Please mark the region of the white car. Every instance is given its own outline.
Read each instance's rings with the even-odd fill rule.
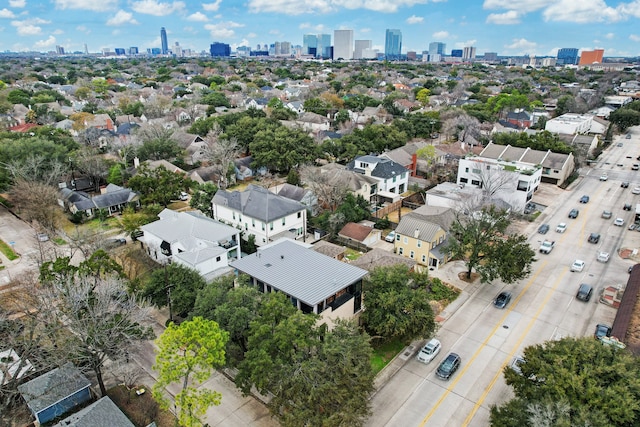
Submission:
[[[640,193],[640,187],[636,187],[632,190],[632,194],[639,195]]]
[[[573,272],[582,272],[585,266],[585,262],[582,260],[576,259],[572,265],[570,271]]]
[[[567,225],[566,223],[560,223],[556,228],[556,230],[555,231],[559,233],[564,233],[566,231]]]
[[[428,363],[434,359],[441,349],[441,344],[439,340],[434,338],[427,342],[427,343],[420,351],[417,356],[417,359],[421,362]]]
[[[605,263],[609,261],[610,255],[608,252],[600,251],[597,256],[597,261]]]
[[[179,200],[184,201],[188,200],[188,194],[185,192],[180,192],[179,199]]]
[[[385,238],[386,243],[387,242],[391,242],[391,243],[395,241],[395,235],[396,237],[395,231],[390,231]]]
[[[608,175],[605,173],[604,173],[599,177],[600,181],[607,181],[608,179]]]
[[[615,219],[613,224],[616,226],[618,226],[622,227],[624,224],[624,219],[619,217]]]

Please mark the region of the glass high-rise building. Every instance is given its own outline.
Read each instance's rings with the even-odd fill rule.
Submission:
[[[331,57],[331,34],[317,34],[317,51],[316,56],[327,59]]]
[[[231,54],[231,49],[229,44],[222,43],[218,42],[215,42],[210,45],[210,55],[213,57],[229,57]]]
[[[402,42],[402,35],[400,29],[386,29],[385,46],[385,56],[387,60],[398,60],[401,58]]]
[[[162,27],[160,32],[161,40],[161,53],[164,54],[168,54],[169,51],[168,46],[167,34],[165,28],[166,27]]]
[[[562,48],[558,50],[557,57],[557,64],[569,65],[573,65],[577,64],[578,60],[578,48]]]
[[[303,54],[311,54],[311,52],[316,53],[317,51],[317,46],[318,42],[317,37],[315,34],[306,34],[304,35],[303,36]]]

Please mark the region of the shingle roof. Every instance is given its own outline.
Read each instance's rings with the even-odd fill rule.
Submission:
[[[349,222],[339,231],[339,235],[348,238],[355,240],[362,243],[373,230],[373,228],[365,225]]]
[[[74,414],[66,418],[59,423],[52,427],[135,427],[134,425],[109,397],[104,397]]]
[[[405,167],[388,158],[367,155],[358,157],[347,165],[348,169],[356,172],[363,173],[361,168],[356,167],[357,162],[362,162],[375,164],[375,166],[371,172],[371,176],[382,179],[392,178],[395,176],[400,176],[408,171]]]
[[[289,199],[297,201],[301,201],[309,190],[305,189],[301,187],[286,183],[282,185],[282,188],[276,193],[280,196],[285,197]]]
[[[33,413],[38,413],[65,398],[91,385],[91,383],[70,361],[64,365],[48,372],[28,382],[18,386],[18,390],[25,400]]]
[[[324,255],[334,258],[345,252],[345,247],[328,242],[324,240],[320,240],[315,243],[311,246],[311,249]]]
[[[355,260],[351,262],[351,264],[362,268],[371,271],[375,268],[381,266],[391,266],[399,264],[405,264],[410,269],[414,268],[417,263],[415,260],[391,253],[379,248],[374,248],[374,249],[364,254]]]
[[[330,296],[361,279],[367,274],[365,270],[337,260],[307,248],[291,240],[281,240],[261,248],[255,253],[232,262],[231,266],[271,286],[312,306],[319,303]]]
[[[215,195],[213,199],[213,204],[224,206],[239,212],[248,217],[258,219],[264,222],[270,222],[285,217],[289,215],[306,209],[305,205],[281,196],[271,193],[267,189],[251,184],[242,192],[237,191],[229,192],[225,190],[219,190]]]

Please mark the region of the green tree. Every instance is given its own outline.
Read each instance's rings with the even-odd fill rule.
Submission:
[[[141,201],[145,204],[159,204],[165,207],[175,199],[180,192],[189,187],[192,181],[179,173],[175,173],[168,170],[162,166],[154,169],[149,168],[147,165],[143,164],[138,170],[136,175],[130,179],[127,184],[132,189],[141,194]]]
[[[158,138],[144,141],[137,151],[137,155],[141,161],[148,160],[173,160],[177,157],[182,154],[183,150],[177,143],[177,142],[169,138]]]
[[[591,338],[564,338],[557,341],[550,341],[525,348],[524,361],[520,366],[522,375],[505,366],[504,373],[507,384],[513,387],[515,398],[499,406],[491,407],[491,425],[495,427],[511,427],[533,425],[576,426],[625,426],[638,425],[640,421],[640,365],[635,357],[626,350],[606,345]]]
[[[154,270],[147,281],[143,290],[142,295],[150,300],[152,304],[158,307],[163,307],[171,303],[172,310],[180,316],[185,317],[193,310],[198,292],[206,286],[206,282],[197,271],[179,264],[169,264],[162,268]]]
[[[163,390],[170,384],[182,382],[182,387],[175,397],[175,404],[178,423],[184,427],[200,427],[202,423],[200,419],[211,405],[219,405],[223,396],[220,393],[203,387],[198,389],[197,387],[209,378],[213,370],[224,365],[225,355],[224,347],[229,336],[225,331],[221,330],[216,322],[198,317],[177,326],[172,322],[157,340],[158,351],[154,368],[158,373],[158,378],[153,387],[153,394],[163,408],[168,409],[170,403]]]
[[[423,106],[426,106],[429,102],[429,96],[431,95],[431,91],[428,89],[424,88],[419,90],[416,94],[416,101],[420,102]]]
[[[451,225],[449,242],[446,248],[451,252],[453,257],[465,260],[467,267],[467,278],[471,278],[473,268],[481,275],[481,282],[487,282],[499,278],[506,283],[512,283],[525,277],[531,273],[531,263],[535,260],[535,253],[526,241],[526,237],[518,234],[507,234],[507,227],[511,224],[506,211],[491,206],[470,212],[467,216],[458,217]]]
[[[208,183],[197,184],[193,189],[190,201],[190,206],[195,209],[197,209],[204,214],[212,218],[212,200],[218,189],[216,185],[210,182],[206,182]]]
[[[367,331],[372,335],[381,337],[385,340],[396,338],[408,340],[431,335],[435,329],[434,316],[430,304],[429,281],[426,275],[412,272],[403,264],[390,267],[379,267],[373,270],[363,285],[363,293],[366,299],[366,309],[362,314],[362,320]]]
[[[313,141],[305,132],[295,129],[290,129],[282,126],[275,129],[272,128],[259,131],[254,137],[249,147],[254,159],[254,166],[258,167],[265,166],[270,170],[284,173],[288,173],[292,168],[308,163],[314,159],[315,149],[315,145]]]
[[[621,132],[625,132],[629,127],[639,125],[640,123],[640,112],[630,108],[626,108],[622,107],[610,113],[609,119],[612,123],[616,125]]]

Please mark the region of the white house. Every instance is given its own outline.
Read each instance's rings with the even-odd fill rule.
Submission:
[[[545,125],[545,130],[554,133],[574,134],[579,133],[588,133],[592,125],[593,115],[571,113],[567,113],[547,121]]]
[[[255,235],[255,245],[260,246],[282,237],[287,237],[295,239],[304,238],[306,234],[306,223],[307,207],[302,203],[274,194],[262,187],[250,184],[244,192],[220,190],[216,193],[212,201],[213,217],[217,220],[231,225],[242,230],[244,240],[251,235]]]
[[[186,212],[180,212],[164,209],[159,215],[159,220],[140,227],[145,234],[138,240],[142,241],[149,256],[161,264],[174,262],[196,270],[207,280],[230,271],[229,261],[241,257],[240,240],[240,231],[233,227],[221,223],[194,211]]]
[[[395,201],[399,195],[407,191],[410,172],[407,168],[393,161],[388,158],[379,156],[366,155],[358,157],[347,165],[347,169],[351,171],[375,178],[378,182],[377,191],[376,196]]]

